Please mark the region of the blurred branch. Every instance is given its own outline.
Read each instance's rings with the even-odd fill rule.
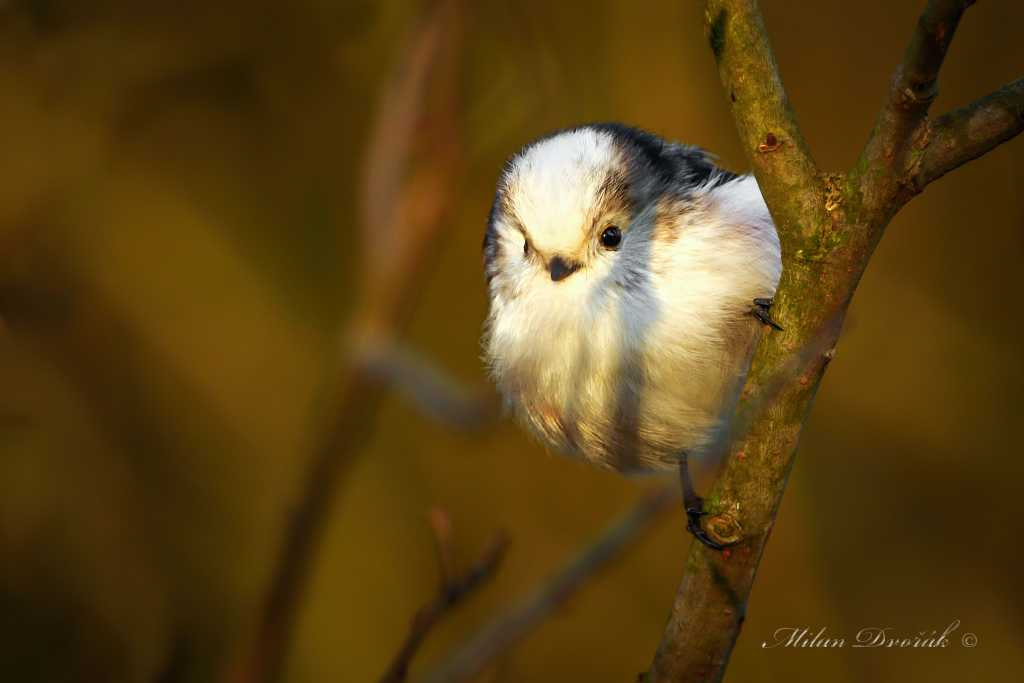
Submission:
[[[426,359],[399,345],[382,342],[372,349],[367,349],[362,361],[368,373],[399,391],[425,415],[443,425],[460,430],[476,430],[497,417],[498,407],[496,401],[488,401],[481,393],[476,393],[461,385],[439,370]]]
[[[461,6],[457,0],[440,0],[411,39],[411,44],[392,81],[385,88],[379,110],[368,141],[370,151],[364,171],[361,223],[363,274],[361,305],[352,324],[358,341],[372,344],[390,338],[409,306],[409,300],[419,294],[421,270],[436,247],[436,238],[453,205],[455,177],[463,155],[458,109],[457,54]],[[410,170],[408,160],[414,149],[423,161]]]
[[[1017,81],[970,106],[929,122],[926,113],[935,93],[938,72],[959,19],[970,1],[932,0],[924,10],[869,141],[855,167],[845,174],[818,172],[813,165],[787,101],[756,0],[706,0],[708,34],[740,136],[779,231],[784,267],[773,310],[786,331],[767,334],[758,347],[738,409],[737,425],[729,457],[708,498],[707,532],[734,543],[729,552],[717,552],[693,542],[669,620],[645,681],[721,681],[745,617],[747,601],[794,462],[799,437],[826,368],[855,288],[891,217],[929,182],[1022,131],[1022,84]]]
[[[428,516],[437,554],[440,584],[442,588],[447,585],[455,575],[455,568],[454,553],[452,545],[452,534],[450,517],[442,508],[433,508]]]
[[[651,492],[575,557],[564,569],[543,583],[531,595],[483,628],[433,672],[426,683],[445,683],[470,679],[482,671],[484,667],[536,628],[576,591],[619,553],[624,552],[627,544],[657,521],[679,498],[674,484]],[[837,333],[838,320],[833,319],[802,349],[787,359],[765,385],[756,402],[747,402],[744,411],[734,419],[729,433],[733,436],[745,434],[751,423],[782,391],[787,380],[795,374],[808,372],[816,362],[830,362],[834,353],[831,344]],[[449,527],[446,516],[436,515],[432,518],[441,566],[449,565]],[[709,506],[708,531],[712,534],[728,525],[729,510],[718,511]],[[721,441],[708,450],[713,453],[728,447],[729,434],[722,433]]]
[[[645,531],[666,512],[676,508],[679,498],[674,486],[667,486],[650,492],[626,514],[614,522],[591,544],[585,548],[564,567],[545,581],[526,597],[482,628],[468,641],[458,648],[425,678],[426,683],[456,683],[469,680],[478,674],[497,656],[516,644],[580,590],[590,578],[606,567]]]
[[[455,54],[458,34],[458,5],[451,0],[442,0],[418,27],[380,103],[375,130],[369,141],[363,211],[364,269],[357,313],[345,335],[324,403],[325,416],[316,437],[309,467],[294,511],[288,521],[268,592],[256,623],[255,634],[231,666],[227,677],[238,683],[262,683],[280,680],[307,584],[334,497],[354,453],[365,443],[386,387],[362,360],[377,346],[389,344],[401,328],[412,301],[421,290],[418,279],[451,208],[461,156],[457,119]],[[406,176],[412,151],[422,147],[427,160]],[[420,130],[429,119],[430,131]]]
[[[441,582],[437,596],[428,604],[418,611],[412,622],[407,636],[384,676],[380,679],[381,683],[400,683],[406,680],[409,666],[418,649],[433,627],[448,613],[496,573],[509,545],[508,537],[504,533],[499,533],[476,563],[464,574],[460,576],[455,574],[452,559],[449,520],[444,513],[434,510],[431,521],[438,549]]]

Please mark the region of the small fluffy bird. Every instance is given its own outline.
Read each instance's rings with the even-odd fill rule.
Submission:
[[[490,307],[483,338],[484,359],[508,407],[546,446],[603,467],[629,473],[678,467],[690,492],[685,458],[706,453],[717,441],[735,407],[762,324],[775,326],[769,308],[781,274],[780,246],[774,225],[754,177],[724,171],[700,148],[666,141],[648,132],[618,124],[595,124],[564,130],[531,143],[508,161],[500,177],[483,244]],[[691,494],[686,502],[691,531],[708,545],[716,546],[699,528],[700,500]]]

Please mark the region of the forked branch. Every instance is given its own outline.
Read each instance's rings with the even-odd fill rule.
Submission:
[[[411,662],[423,642],[437,623],[496,573],[506,552],[509,542],[505,534],[499,533],[474,565],[463,574],[457,574],[452,567],[451,550],[446,532],[439,532],[435,522],[435,537],[437,542],[441,580],[437,595],[426,605],[418,611],[413,619],[408,633],[385,674],[380,678],[380,683],[401,683],[406,680]]]
[[[315,432],[308,464],[294,508],[285,525],[283,538],[252,633],[229,663],[225,678],[231,683],[271,683],[282,679],[298,617],[335,496],[358,449],[365,443],[386,389],[380,361],[366,350],[392,344],[401,329],[410,305],[419,292],[417,277],[445,223],[462,157],[456,108],[455,48],[457,44],[459,8],[456,0],[439,0],[413,35],[408,51],[386,89],[376,119],[376,127],[370,143],[362,210],[364,241],[363,263],[356,315],[339,339],[338,352],[322,402],[324,415]],[[410,152],[426,141],[431,142],[426,168],[411,164]]]
[[[927,111],[936,94],[938,74],[954,32],[969,0],[929,0],[900,65],[895,71],[885,103],[859,162],[846,174],[818,173],[786,98],[756,0],[706,0],[707,33],[742,142],[777,227],[783,249],[783,276],[775,299],[785,332],[767,334],[758,347],[738,413],[749,421],[749,430],[731,445],[729,457],[706,502],[712,515],[704,527],[714,538],[715,526],[729,530],[730,540],[738,539],[728,556],[693,542],[667,626],[646,681],[721,681],[745,617],[747,601],[791,471],[799,438],[857,283],[891,217],[929,182],[1020,133],[1024,125],[1024,82],[1018,80],[967,107],[929,121]],[[791,363],[795,353],[814,348],[806,363]],[[783,378],[773,389],[772,376]]]
[[[897,169],[906,147],[911,143],[916,130],[924,121],[931,105],[938,93],[938,74],[963,12],[974,0],[930,0],[920,17],[902,61],[893,74],[886,101],[879,114],[877,123],[865,150],[865,154],[875,165],[881,160],[889,160]]]
[[[472,680],[492,661],[524,638],[582,588],[596,574],[605,568],[657,520],[670,510],[678,509],[679,497],[673,486],[653,490],[647,494],[628,512],[609,526],[595,541],[587,546],[563,568],[550,577],[506,612],[498,615],[458,648],[424,679],[425,683],[459,683]]]

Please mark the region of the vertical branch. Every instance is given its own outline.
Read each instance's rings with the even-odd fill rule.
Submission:
[[[307,585],[334,498],[354,453],[366,441],[385,387],[367,359],[366,348],[390,344],[417,292],[417,275],[424,266],[432,240],[439,234],[453,199],[452,189],[461,156],[455,112],[455,46],[457,6],[454,0],[442,0],[418,29],[380,103],[375,131],[370,140],[363,205],[364,270],[357,312],[345,335],[353,340],[340,343],[336,370],[323,404],[325,415],[315,437],[313,450],[298,502],[285,527],[283,540],[253,635],[226,674],[234,683],[267,683],[280,680]],[[422,139],[434,141],[430,164],[415,169],[405,181],[411,152]],[[435,95],[431,132],[422,135],[428,95]]]
[[[819,172],[803,137],[778,72],[778,68],[756,0],[711,0],[706,4],[705,29],[731,109],[740,139],[762,192],[771,211],[784,247],[813,233],[816,226],[801,219],[819,214],[824,201],[817,191]]]
[[[907,200],[937,176],[995,147],[1024,129],[1024,88],[1019,80],[966,108],[944,115],[932,126],[926,118],[940,67],[959,19],[970,2],[963,0],[931,0],[924,11],[870,139],[856,167],[845,175],[816,173],[786,99],[755,0],[707,0],[708,33],[739,132],[778,229],[783,248],[783,275],[776,298],[785,332],[768,334],[759,346],[741,401],[737,423],[749,424],[749,431],[731,446],[731,454],[706,503],[712,515],[704,525],[710,536],[736,543],[729,553],[718,553],[693,542],[683,578],[647,681],[721,681],[745,617],[747,601],[791,471],[803,425],[828,362],[852,294],[888,221]],[[807,363],[790,363],[798,355],[807,355]]]
[[[437,235],[453,205],[455,180],[463,154],[458,107],[457,54],[459,47],[461,5],[458,0],[437,0],[438,4],[413,37],[409,51],[383,95],[378,116],[370,135],[362,198],[361,226],[363,273],[361,300],[352,324],[357,338],[372,340],[374,349],[390,340],[419,290],[418,284],[421,271],[435,247]],[[409,170],[409,161],[413,151],[423,161]]]
[[[938,75],[948,49],[963,13],[974,0],[930,0],[919,19],[902,61],[893,74],[886,100],[867,148],[873,158],[872,150],[881,148],[883,156],[891,156],[912,137],[914,131],[925,118],[932,103],[938,94]]]
[[[878,115],[876,123],[857,165],[864,201],[882,225],[907,201],[917,192],[902,176],[915,147],[927,141],[927,114],[938,93],[938,75],[963,13],[975,0],[929,0],[918,21],[902,60],[893,73],[885,101]],[[864,173],[869,167],[873,173]]]
[[[691,543],[685,571],[666,627],[646,681],[720,681],[745,618],[747,601],[794,461],[799,435],[836,340],[845,310],[866,258],[866,246],[844,220],[842,177],[820,173],[809,152],[783,88],[756,0],[708,0],[706,13],[708,37],[742,142],[776,225],[783,251],[783,275],[776,296],[776,312],[786,331],[766,333],[755,355],[736,421],[746,427],[729,449],[731,454],[705,503],[710,515],[703,526],[715,540],[735,544],[728,553],[715,552],[698,543]]]

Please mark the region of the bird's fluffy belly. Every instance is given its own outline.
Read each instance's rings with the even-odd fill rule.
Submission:
[[[535,325],[506,309],[504,329],[531,330],[532,334],[502,335],[499,322],[487,342],[492,371],[511,409],[548,447],[618,471],[637,471],[674,468],[681,453],[699,454],[715,437],[724,407],[731,404],[742,369],[735,367],[737,330],[747,345],[755,328],[750,320],[717,320],[722,343],[708,343],[708,329],[702,330],[698,344],[683,331],[652,323],[643,336],[630,336],[617,329],[614,315],[566,327],[551,324]]]

